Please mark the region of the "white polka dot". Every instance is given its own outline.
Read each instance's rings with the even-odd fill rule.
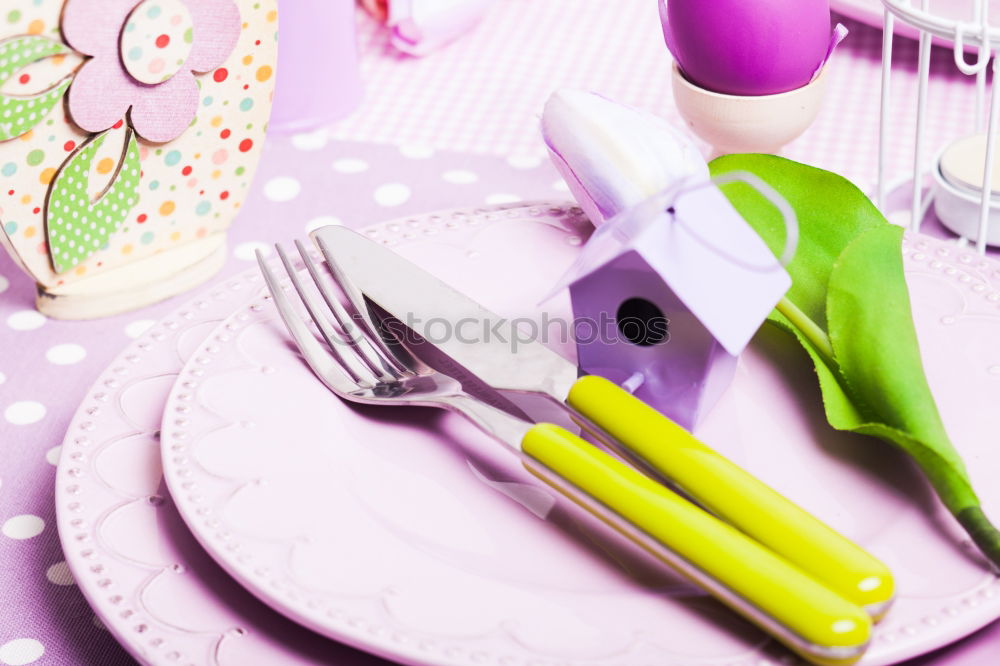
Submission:
[[[16,425],[25,425],[37,422],[45,416],[46,410],[42,404],[34,401],[21,401],[13,403],[7,407],[4,413],[5,419],[9,422]]]
[[[381,186],[376,189],[374,193],[374,198],[377,204],[387,207],[392,207],[400,205],[409,200],[411,196],[411,189],[405,185],[398,183],[390,183]]]
[[[44,646],[38,641],[34,639],[24,638],[20,638],[8,642],[0,646],[0,663],[10,666],[23,666],[27,664],[32,664],[42,657],[44,653]]]
[[[321,216],[310,220],[305,226],[306,233],[310,233],[325,226],[337,225],[339,226],[344,224],[339,218],[332,216]]]
[[[354,174],[363,172],[369,170],[369,164],[363,160],[350,158],[336,160],[331,167],[339,173],[348,174]]]
[[[233,253],[236,258],[246,261],[256,261],[256,253],[259,249],[264,256],[270,256],[272,249],[270,245],[260,242],[246,242],[237,245],[234,249]]]
[[[485,198],[485,203],[489,205],[496,205],[520,202],[523,200],[520,196],[514,194],[500,193],[492,194]]]
[[[511,167],[518,169],[534,169],[541,165],[542,161],[541,157],[529,155],[512,155],[506,160]]]
[[[46,576],[49,581],[54,584],[64,586],[73,585],[75,581],[69,568],[66,562],[62,561],[52,565],[46,570]]]
[[[56,365],[71,365],[79,362],[86,357],[86,350],[81,345],[73,343],[66,343],[53,346],[46,353],[46,357],[49,362]]]
[[[131,322],[124,327],[125,334],[130,338],[137,338],[141,336],[155,324],[155,320],[149,319],[143,319]]]
[[[45,456],[48,463],[54,466],[58,465],[60,459],[61,451],[61,444],[60,446],[56,446],[48,450]]]
[[[427,159],[433,156],[435,151],[432,147],[424,144],[404,144],[399,146],[400,154],[409,159]]]
[[[45,650],[43,645],[38,640],[27,638],[20,638],[8,642],[0,646],[0,663],[10,666],[21,666],[34,663],[43,656]]]
[[[6,321],[8,326],[15,330],[33,330],[39,328],[45,323],[46,319],[43,315],[34,310],[20,310],[9,315]]]
[[[443,173],[442,178],[447,182],[454,184],[471,184],[477,182],[479,179],[475,173],[465,170],[451,170]]]
[[[569,192],[570,190],[568,184],[564,180],[560,179],[552,184],[552,188],[557,191],[562,192]]]
[[[312,132],[294,134],[291,138],[292,145],[296,148],[303,151],[313,151],[322,149],[327,145],[329,134],[327,128],[321,128]]]
[[[301,185],[297,179],[290,177],[276,177],[266,182],[264,186],[264,194],[270,201],[281,202],[289,201],[297,197],[301,190]]]
[[[38,535],[44,530],[45,524],[43,520],[37,516],[29,514],[24,514],[10,518],[4,522],[0,531],[4,535],[10,538],[20,540],[29,539]]]
[[[9,285],[9,280],[4,276],[0,275],[0,293],[2,293],[8,289]]]

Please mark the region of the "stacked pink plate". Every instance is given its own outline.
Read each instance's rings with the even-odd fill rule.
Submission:
[[[141,663],[174,666],[378,663],[372,655],[410,664],[461,666],[558,664],[727,666],[793,663],[792,656],[714,601],[636,553],[584,524],[462,419],[432,410],[377,410],[340,403],[316,381],[299,357],[268,300],[255,268],[207,289],[152,327],[116,358],[87,393],[66,435],[57,481],[58,526],[68,565],[104,624]],[[900,595],[862,663],[871,666],[897,662],[949,643],[1000,617],[1000,584],[904,456],[878,440],[835,432],[826,424],[814,375],[803,355],[776,331],[765,326],[741,360],[737,379],[697,435],[883,559],[896,573]],[[1000,263],[927,236],[910,235],[904,243],[905,265],[926,371],[952,439],[967,460],[987,511],[1000,512],[1000,488],[987,477],[1000,461],[993,433],[1000,431],[1000,352]],[[574,259],[591,226],[572,204],[542,203],[445,212],[377,224],[365,231],[506,317],[568,316],[568,302],[558,299],[536,305]],[[570,342],[553,341],[558,351],[572,355]]]

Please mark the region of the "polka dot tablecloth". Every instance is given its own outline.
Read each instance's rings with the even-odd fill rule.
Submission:
[[[663,55],[653,0],[501,0],[477,31],[449,49],[421,61],[398,57],[367,18],[360,20],[366,102],[355,116],[331,129],[269,140],[253,190],[231,233],[226,275],[250,268],[257,248],[270,252],[270,242],[301,237],[315,227],[337,223],[357,227],[386,218],[457,206],[570,196],[544,157],[536,132],[538,111],[549,89],[564,84],[595,89],[670,116],[669,63]],[[89,384],[121,349],[190,294],[137,312],[92,322],[51,321],[33,311],[34,285],[0,252],[0,665],[35,664],[116,666],[132,663],[86,604],[64,562],[55,528],[53,484],[61,439],[78,402]],[[830,102],[815,126],[789,150],[791,157],[841,171],[863,184],[873,178],[877,117],[879,32],[851,23],[852,35],[837,53]],[[947,72],[947,54],[936,54],[933,70],[946,94],[931,95],[931,135],[938,139],[967,113],[973,90]],[[914,662],[909,666],[995,666],[1000,648],[1000,625],[995,625],[960,643]],[[902,91],[913,85],[913,68],[905,68],[896,81]],[[897,160],[905,161],[908,149],[901,122]],[[914,45],[899,44],[901,58],[914,55]]]

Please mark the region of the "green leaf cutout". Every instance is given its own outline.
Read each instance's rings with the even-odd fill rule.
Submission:
[[[61,100],[71,81],[71,77],[68,76],[48,90],[31,96],[17,96],[0,94],[0,141],[8,140],[25,134],[44,119],[56,104]],[[0,42],[0,88],[21,69],[43,58],[69,53],[69,49],[59,42],[39,36],[21,36]]]
[[[121,162],[109,186],[93,203],[88,194],[90,168],[97,151],[107,137],[107,132],[85,144],[65,162],[53,182],[47,201],[46,218],[49,252],[55,272],[61,273],[73,268],[106,245],[111,235],[120,227],[139,200],[138,190],[140,178],[139,149],[133,132],[128,130]]]
[[[836,429],[876,436],[897,445],[915,460],[943,502],[994,565],[1000,566],[1000,534],[984,515],[961,458],[948,437],[924,373],[902,262],[902,229],[887,222],[868,197],[847,180],[835,174],[778,157],[766,155],[728,155],[715,160],[709,165],[713,176],[730,171],[750,171],[766,181],[787,199],[797,213],[801,238],[796,255],[788,268],[794,285],[768,320],[794,335],[815,364],[828,421]],[[784,224],[778,211],[755,190],[739,182],[722,186],[728,198],[771,247],[779,252],[784,242]]]

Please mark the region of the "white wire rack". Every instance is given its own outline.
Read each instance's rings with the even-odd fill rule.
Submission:
[[[988,114],[986,106],[987,70],[992,59],[994,82],[998,69],[996,53],[1000,45],[1000,27],[991,27],[989,20],[989,0],[970,0],[970,13],[968,22],[938,16],[931,9],[929,0],[882,0],[885,9],[884,18],[877,202],[881,210],[886,210],[887,198],[891,188],[887,173],[888,130],[892,112],[891,88],[893,31],[897,20],[903,21],[919,31],[917,112],[914,157],[912,175],[911,228],[918,231],[932,201],[932,194],[924,191],[926,137],[925,126],[932,40],[937,39],[952,42],[954,62],[959,71],[968,76],[974,76],[976,81],[975,115],[974,126],[977,133],[987,132],[987,145],[980,204],[977,244],[978,251],[984,255],[990,212],[992,172],[1000,112],[1000,87],[995,82],[990,87]],[[974,51],[975,60],[970,62],[966,53],[967,48]]]

